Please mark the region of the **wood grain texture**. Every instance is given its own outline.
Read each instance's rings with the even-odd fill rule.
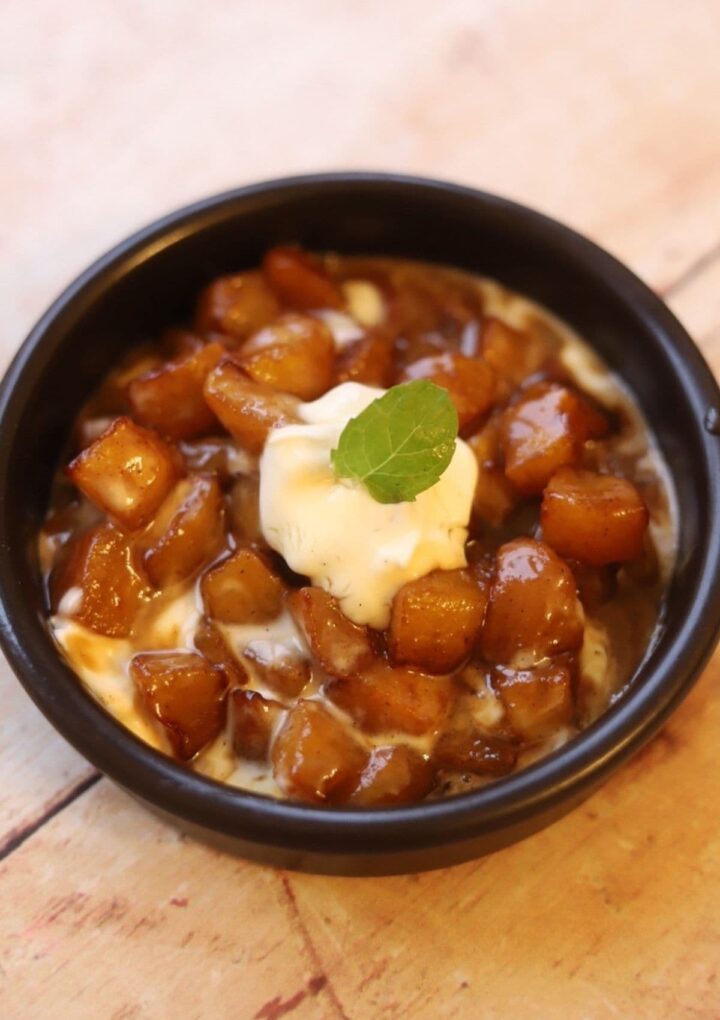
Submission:
[[[62,286],[111,243],[165,210],[225,187],[289,172],[340,167],[396,169],[455,179],[523,200],[594,236],[665,294],[720,375],[720,64],[717,59],[720,9],[715,1],[569,0],[418,0],[342,5],[323,0],[258,4],[218,0],[202,12],[189,0],[8,0],[0,36],[0,259],[4,278],[0,366],[9,360],[24,333]],[[542,1018],[702,1018],[720,1017],[720,792],[716,753],[720,713],[720,658],[717,654],[700,683],[660,737],[587,804],[550,829],[492,858],[422,876],[369,880],[291,876],[234,860],[180,838],[104,780],[91,787],[92,769],[51,731],[2,665],[0,674],[0,876],[0,1003],[7,1018],[259,1018]]]

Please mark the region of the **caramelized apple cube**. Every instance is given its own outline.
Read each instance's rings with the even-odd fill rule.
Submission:
[[[54,610],[70,617],[94,632],[110,637],[123,638],[130,635],[136,617],[145,599],[148,589],[142,575],[139,562],[127,535],[109,522],[97,526],[71,540],[65,557],[52,572],[50,585]]]
[[[286,795],[307,801],[337,803],[345,801],[357,785],[367,761],[368,754],[352,735],[348,728],[319,702],[302,700],[291,710],[276,737],[272,749],[272,758],[275,780]]]
[[[163,363],[160,367],[131,381],[128,387],[128,398],[133,416],[141,423],[174,440],[191,438],[207,432],[217,425],[217,420],[204,399],[203,388],[206,377],[226,353],[225,348],[219,343],[210,343],[177,359]]]
[[[243,340],[274,319],[280,312],[279,304],[272,290],[260,272],[246,272],[221,277],[212,282],[201,294],[196,311],[196,326],[203,334],[214,331]]]
[[[196,630],[194,637],[195,648],[213,665],[222,670],[230,687],[237,687],[244,686],[248,679],[245,668],[230,647],[217,625],[212,621],[206,618],[202,618]]]
[[[527,396],[504,413],[501,428],[501,445],[505,458],[505,473],[523,495],[539,494],[558,468],[578,463],[585,440],[598,437],[607,432],[607,420],[570,389],[557,385],[544,385],[533,390]]]
[[[574,709],[570,670],[564,663],[552,663],[545,666],[530,670],[514,670],[500,666],[493,672],[493,685],[498,692],[505,708],[507,719],[517,735],[524,739],[531,740],[552,735],[560,727],[572,723]]]
[[[152,518],[176,481],[179,474],[177,463],[172,450],[155,433],[136,424],[126,416],[115,420],[105,432],[70,463],[68,472],[72,480],[90,501],[130,530],[140,528]]]
[[[634,484],[619,477],[600,475],[590,471],[564,468],[552,477],[544,492],[541,511],[541,520],[544,540],[562,556],[571,558],[590,565],[599,566],[638,559],[642,554],[649,517],[648,510]]]
[[[495,527],[500,526],[512,510],[518,505],[520,497],[514,486],[506,476],[502,466],[502,456],[499,443],[500,437],[500,417],[492,416],[480,431],[467,440],[468,444],[475,456],[478,468],[478,477],[473,499],[473,511],[477,517]]]
[[[200,584],[206,614],[211,618],[220,622],[241,624],[267,622],[277,617],[282,609],[284,588],[281,580],[270,568],[262,555],[250,546],[239,549],[205,573]]]
[[[386,335],[379,333],[372,333],[351,343],[341,351],[337,359],[336,374],[338,383],[352,381],[383,388],[389,387],[394,379],[393,347],[391,339]]]
[[[484,358],[504,381],[510,384],[507,389],[520,385],[527,378],[540,370],[550,353],[546,345],[541,338],[531,333],[515,329],[497,318],[489,317],[484,321],[482,333],[482,353]]]
[[[332,386],[335,356],[335,346],[330,329],[319,319],[297,313],[287,313],[253,335],[243,345],[237,357],[248,376],[255,381],[296,396],[305,401],[315,400]]]
[[[312,676],[310,663],[283,645],[270,641],[258,640],[248,643],[243,652],[243,657],[261,684],[282,696],[289,698],[298,697]]]
[[[205,398],[212,411],[245,450],[253,454],[259,454],[271,429],[297,421],[297,399],[287,394],[283,394],[266,385],[251,380],[239,365],[227,357],[207,377],[204,389]]]
[[[222,671],[209,663],[199,653],[170,651],[135,654],[130,663],[130,673],[142,702],[148,711],[163,727],[176,757],[182,760],[189,760],[218,735],[224,725],[226,680]]]
[[[433,763],[438,767],[458,772],[468,772],[481,775],[500,776],[510,773],[515,767],[517,759],[517,747],[509,738],[483,732],[480,728],[469,723],[467,725],[449,728],[440,735],[433,751]]]
[[[306,587],[292,592],[288,598],[288,606],[296,622],[304,634],[312,655],[322,668],[332,676],[340,678],[351,677],[370,664],[374,656],[368,629],[352,622],[342,612],[336,599],[319,587]]]
[[[486,661],[523,668],[532,666],[547,656],[579,648],[583,639],[584,617],[572,572],[547,544],[520,537],[500,547],[496,555],[496,568],[490,591],[480,642],[482,653]]]
[[[178,482],[160,508],[154,520],[142,537],[141,544],[144,550],[144,565],[149,578],[157,589],[185,579],[220,552],[224,537],[224,501],[216,477],[205,475],[192,475]]]
[[[255,475],[245,475],[237,478],[233,484],[229,494],[229,524],[234,535],[241,540],[256,543],[264,543],[264,538],[260,523],[259,498],[259,477]]]
[[[390,655],[395,663],[410,665],[429,673],[448,673],[456,669],[469,654],[480,631],[487,601],[487,591],[469,571],[460,569],[449,571],[439,570],[404,585],[397,593],[393,601],[388,638]]]
[[[402,667],[395,667],[379,662],[363,673],[330,683],[327,688],[327,694],[331,701],[350,715],[354,722],[365,732],[371,734],[398,732],[420,736],[437,731],[445,721],[456,692],[451,679],[445,676],[430,676]]]
[[[283,706],[271,699],[266,698],[257,692],[238,688],[229,693],[229,709],[233,748],[238,756],[249,760],[267,761],[273,734],[284,712]]]
[[[496,375],[490,365],[481,358],[465,356],[455,352],[447,352],[424,358],[406,366],[402,374],[402,380],[428,379],[447,390],[457,410],[461,432],[466,433],[474,428],[493,405],[496,397]]]
[[[350,797],[350,803],[359,806],[382,806],[415,802],[424,798],[433,786],[434,780],[434,770],[431,764],[416,751],[405,745],[393,745],[374,749],[357,785]]]
[[[303,310],[338,308],[343,305],[342,293],[329,277],[318,260],[297,248],[287,247],[280,247],[269,250],[263,261],[263,271],[272,289],[284,304],[292,308]]]

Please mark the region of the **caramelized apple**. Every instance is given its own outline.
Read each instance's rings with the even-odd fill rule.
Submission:
[[[64,558],[53,571],[50,584],[54,611],[61,611],[92,631],[109,637],[122,638],[130,635],[136,617],[144,601],[147,590],[138,559],[127,536],[110,522],[92,528],[72,539]]]
[[[176,756],[182,760],[189,760],[218,735],[224,725],[226,680],[222,671],[194,652],[173,652],[142,653],[134,656],[130,663],[130,673],[141,699],[149,713],[157,719],[163,727]]]
[[[246,475],[236,478],[229,493],[229,521],[231,530],[236,537],[244,541],[259,543],[264,543],[264,538],[260,523],[259,498],[259,477],[255,475]]]
[[[218,554],[223,544],[224,530],[224,502],[216,477],[204,475],[192,475],[178,482],[159,510],[152,524],[142,537],[145,569],[152,583],[159,588],[187,578]]]
[[[556,385],[544,385],[536,388],[518,403],[508,409],[503,416],[501,428],[501,445],[505,458],[505,472],[512,483],[525,495],[539,494],[558,468],[578,463],[585,440],[603,435],[608,429],[607,420],[567,387]]]
[[[178,464],[172,450],[154,433],[136,424],[125,416],[115,420],[104,433],[70,463],[68,473],[77,487],[97,506],[130,530],[140,528],[153,517],[179,475]]]
[[[205,398],[212,411],[242,447],[254,455],[261,452],[268,434],[272,428],[297,421],[297,399],[289,395],[280,393],[272,388],[250,379],[239,365],[230,359],[224,359],[207,377],[204,389]]]
[[[297,697],[311,678],[311,667],[308,661],[284,647],[273,642],[258,640],[246,645],[242,655],[261,683],[280,695],[288,698]]]
[[[233,748],[236,754],[242,758],[265,761],[268,757],[273,733],[285,709],[277,702],[263,696],[257,692],[238,688],[230,692],[229,699],[230,724]]]
[[[430,790],[434,782],[434,771],[432,765],[416,751],[404,745],[392,745],[378,748],[373,751],[357,786],[350,796],[350,803],[360,806],[381,806],[408,803],[422,799]]]
[[[487,591],[468,570],[448,571],[437,571],[404,585],[398,592],[393,600],[388,639],[390,654],[394,662],[413,666],[430,673],[448,673],[457,668],[468,655],[474,645],[482,624],[487,598]]]
[[[565,663],[552,663],[530,670],[515,670],[500,666],[493,672],[493,683],[504,705],[508,721],[517,735],[525,739],[531,740],[549,736],[559,728],[572,722],[573,714],[573,701],[570,670]]]
[[[318,261],[300,249],[289,247],[278,247],[269,251],[263,260],[263,271],[272,289],[282,302],[291,308],[303,310],[338,308],[342,306],[343,300],[340,290],[330,279]]]
[[[485,360],[476,357],[470,358],[454,352],[448,352],[424,358],[406,366],[402,374],[402,381],[424,378],[428,379],[447,390],[457,410],[461,432],[466,433],[478,424],[482,417],[493,405],[496,395],[496,379],[495,372]]]
[[[480,641],[483,656],[490,662],[530,667],[547,656],[578,648],[582,642],[584,619],[573,576],[568,566],[544,543],[520,537],[504,545],[497,552],[495,574],[492,583]]]
[[[549,354],[546,344],[537,335],[515,329],[497,318],[489,317],[484,321],[482,333],[482,357],[494,368],[498,375],[508,384],[505,388],[508,392],[538,371],[546,360]]]
[[[152,371],[134,378],[128,386],[128,399],[134,417],[141,423],[174,440],[191,438],[210,431],[218,422],[203,397],[203,385],[208,374],[226,354],[224,347],[218,343],[210,343],[177,359],[166,362]]]
[[[638,559],[642,554],[649,516],[647,508],[634,485],[628,481],[617,477],[601,475],[588,471],[564,468],[552,477],[544,492],[541,511],[541,520],[544,540],[562,556],[595,566],[617,563]]]
[[[288,597],[287,604],[295,620],[304,634],[313,657],[327,673],[337,678],[351,677],[370,663],[374,657],[368,629],[351,622],[342,612],[336,599],[319,587],[306,587],[292,592]]]
[[[332,386],[335,355],[335,348],[332,336],[327,326],[319,319],[297,313],[288,313],[275,320],[244,343],[238,355],[238,361],[250,378],[284,392],[292,394],[305,401],[310,401],[320,396]]]
[[[467,441],[476,458],[478,469],[478,477],[473,498],[473,512],[479,519],[497,527],[502,524],[511,511],[519,504],[520,496],[515,487],[506,476],[502,466],[502,455],[500,449],[500,418],[493,415],[478,433],[470,437]]]
[[[445,720],[455,695],[455,688],[451,679],[444,676],[430,676],[402,667],[392,667],[381,661],[366,671],[329,684],[327,694],[331,701],[349,714],[360,729],[369,734],[400,732],[419,736],[437,731]]]
[[[212,619],[225,623],[245,624],[267,622],[277,617],[282,610],[284,587],[279,577],[273,572],[264,558],[258,551],[250,547],[243,547],[234,552],[208,571],[202,578],[201,589],[206,614]]]
[[[215,331],[240,339],[244,339],[273,320],[280,312],[279,304],[272,290],[260,272],[247,272],[221,277],[212,282],[201,294],[196,313],[196,327],[203,333]]]
[[[468,772],[481,775],[500,776],[510,773],[515,767],[518,752],[516,744],[508,738],[484,732],[469,721],[465,726],[450,727],[440,735],[433,751],[432,760],[437,767],[459,772]]]
[[[225,675],[228,685],[232,687],[243,686],[247,683],[247,672],[228,644],[217,625],[212,621],[206,618],[202,618],[194,635],[194,644],[196,649],[213,665],[221,669]]]
[[[369,755],[351,734],[346,726],[317,701],[300,701],[289,713],[273,743],[272,758],[275,780],[286,795],[308,801],[338,803],[345,801],[356,787]]]
[[[372,333],[353,342],[341,351],[337,359],[336,372],[337,383],[352,381],[383,388],[390,386],[394,378],[394,368],[392,354],[392,342],[386,335],[379,333]]]

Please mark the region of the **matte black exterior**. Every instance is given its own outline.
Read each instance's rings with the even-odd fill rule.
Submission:
[[[31,332],[6,374],[0,395],[0,642],[20,681],[49,720],[91,762],[140,799],[197,834],[251,858],[282,866],[345,874],[382,874],[438,867],[498,849],[541,828],[580,802],[655,733],[687,692],[710,655],[720,629],[720,438],[712,424],[720,419],[720,391],[698,350],[665,305],[634,275],[591,242],[542,215],[495,196],[439,182],[380,174],[336,174],[282,180],[239,189],[175,212],[118,245],[66,290]],[[653,427],[673,473],[680,503],[680,542],[676,573],[669,593],[663,633],[625,696],[584,733],[539,763],[477,791],[431,803],[375,810],[329,809],[276,801],[227,787],[196,774],[143,744],[117,723],[89,696],[59,655],[48,632],[34,547],[48,499],[50,479],[78,406],[127,346],[188,315],[199,288],[219,273],[255,266],[269,245],[295,240],[312,249],[408,257],[452,264],[493,277],[545,304],[584,335],[631,386]]]

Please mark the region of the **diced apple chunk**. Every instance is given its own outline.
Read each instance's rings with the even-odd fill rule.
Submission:
[[[541,338],[530,333],[515,329],[499,319],[490,317],[484,321],[482,333],[482,353],[484,358],[496,371],[501,378],[513,386],[517,386],[540,369],[548,357],[549,353],[548,348]]]
[[[208,374],[226,354],[225,348],[219,343],[210,343],[175,360],[166,362],[154,370],[132,380],[128,387],[128,398],[133,415],[140,422],[173,440],[188,439],[208,432],[218,423],[203,396],[203,385]]]
[[[206,614],[212,619],[225,623],[245,624],[267,622],[277,617],[282,610],[284,587],[281,580],[271,569],[262,555],[252,547],[245,547],[237,550],[208,571],[202,578],[201,589]]]
[[[355,739],[348,728],[317,701],[300,701],[289,713],[273,743],[272,752],[275,780],[286,795],[307,801],[337,803],[345,801],[356,787],[369,755]]]
[[[487,601],[487,591],[468,570],[437,571],[404,585],[398,592],[393,601],[388,637],[390,654],[394,662],[413,666],[430,673],[448,673],[456,669],[469,654],[480,631]]]
[[[226,357],[207,377],[204,389],[205,398],[212,411],[245,450],[254,454],[260,454],[271,429],[297,421],[297,398],[281,393],[269,386],[251,380],[237,363]]]
[[[248,644],[243,651],[243,656],[261,683],[280,695],[288,698],[297,697],[311,678],[311,667],[309,662],[287,648],[271,641],[257,640]]]
[[[468,772],[481,775],[498,776],[505,775],[513,771],[517,760],[517,745],[505,737],[483,732],[477,727],[469,723],[463,726],[452,727],[443,732],[436,743],[433,753],[433,763],[438,767],[458,772]]]
[[[230,692],[229,699],[230,724],[234,751],[240,757],[252,760],[267,761],[273,734],[284,711],[283,706],[274,700],[266,698],[257,692],[238,688]]]
[[[148,589],[142,575],[138,559],[127,535],[109,522],[97,526],[73,539],[64,558],[53,571],[51,578],[51,590],[54,611],[61,611],[94,632],[110,637],[123,638],[129,636]]]
[[[154,433],[136,424],[125,416],[115,420],[104,433],[70,463],[68,472],[72,480],[88,499],[128,529],[133,530],[142,527],[152,518],[179,476],[178,463],[171,448]]]
[[[255,475],[245,475],[237,478],[233,484],[229,494],[229,521],[232,532],[239,539],[244,541],[260,543],[265,542],[260,523],[259,496],[259,477]]]
[[[582,644],[584,617],[573,576],[569,568],[548,545],[526,538],[519,538],[501,546],[496,555],[496,568],[490,591],[480,642],[483,656],[490,662],[525,667],[533,665],[547,656],[578,648]]]
[[[493,684],[503,702],[510,727],[523,739],[532,740],[553,734],[559,727],[568,725],[573,719],[573,698],[570,670],[564,663],[551,663],[545,666],[530,670],[516,670],[500,667],[493,672]]]
[[[433,786],[434,780],[434,770],[431,764],[416,751],[405,745],[393,745],[377,748],[373,751],[357,785],[350,798],[350,803],[359,806],[382,806],[415,802],[424,798]]]
[[[245,341],[236,358],[251,379],[296,396],[305,401],[310,401],[320,396],[332,386],[335,355],[335,346],[329,328],[319,319],[297,313],[286,313]]]
[[[447,390],[458,413],[460,431],[465,433],[475,427],[493,405],[496,395],[496,374],[488,363],[481,358],[469,357],[453,352],[446,352],[441,354],[427,357],[407,365],[402,374],[402,380],[428,379]]]
[[[246,272],[221,277],[212,282],[201,294],[196,311],[196,326],[203,333],[215,331],[240,339],[244,339],[273,320],[280,312],[279,304],[272,290],[260,272]]]
[[[402,667],[392,667],[384,663],[378,663],[365,672],[328,684],[327,694],[331,701],[349,714],[358,727],[368,734],[393,732],[422,735],[434,732],[441,728],[455,696],[455,688],[451,679],[445,676],[430,676]]]
[[[499,443],[500,435],[500,418],[493,415],[479,432],[469,438],[467,442],[475,456],[478,468],[478,477],[473,499],[473,512],[480,519],[495,527],[500,526],[509,514],[519,503],[520,497],[515,487],[506,476],[502,466],[502,456]]]
[[[503,416],[500,440],[505,459],[505,473],[522,494],[529,495],[540,493],[551,477],[559,468],[577,463],[586,440],[604,435],[608,427],[606,419],[573,391],[561,385],[542,385],[533,389],[526,397],[506,411]]]
[[[541,520],[544,540],[562,556],[595,566],[624,562],[637,559],[642,555],[649,516],[647,508],[634,485],[630,482],[618,477],[601,475],[588,471],[565,468],[552,477],[544,492],[541,511]]]
[[[222,633],[214,622],[206,618],[202,618],[196,630],[194,637],[195,648],[213,665],[219,668],[224,672],[229,686],[234,687],[244,686],[248,679],[245,668],[229,646]]]
[[[381,333],[371,333],[348,345],[338,356],[336,370],[338,383],[352,381],[383,388],[390,386],[394,378],[393,347],[391,338]]]
[[[272,289],[284,304],[292,308],[303,310],[315,310],[341,307],[344,302],[342,293],[325,272],[320,263],[311,256],[297,248],[285,247],[270,249],[263,260],[263,271]]]
[[[226,680],[222,671],[209,663],[197,652],[172,652],[137,653],[130,663],[130,672],[141,699],[149,713],[158,720],[164,729],[176,756],[182,760],[189,760],[218,735],[224,725]]]
[[[337,678],[351,677],[370,664],[374,656],[368,629],[351,622],[342,612],[336,599],[319,587],[306,587],[292,592],[288,599],[288,607],[304,634],[313,657],[327,673]]]
[[[224,501],[216,478],[208,475],[193,475],[179,481],[162,505],[149,529],[143,535],[141,541],[144,551],[144,565],[151,582],[159,588],[187,578],[216,555],[221,550],[224,534]]]

